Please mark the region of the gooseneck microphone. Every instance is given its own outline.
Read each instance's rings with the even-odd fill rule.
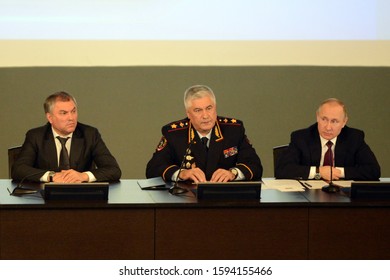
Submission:
[[[36,173],[29,174],[23,177],[22,179],[13,190],[14,191],[10,192],[10,195],[15,196],[20,196],[28,194],[33,194],[38,192],[40,190],[33,188],[25,187],[23,186],[23,182],[27,179],[36,175],[42,174],[42,175],[48,171],[46,171],[41,170],[38,172],[34,172]]]
[[[181,163],[180,166],[176,179],[173,185],[169,190],[170,193],[174,195],[181,194],[189,191],[188,190],[188,189],[181,187],[178,183],[181,172],[184,169],[186,157],[190,155],[191,151],[191,147],[193,142],[193,140],[191,140],[186,150]]]
[[[337,186],[333,184],[333,171],[332,173],[333,167],[333,160],[332,153],[329,153],[329,161],[331,165],[330,166],[330,180],[328,185],[322,187],[322,191],[329,193],[335,193],[340,191],[340,188]]]

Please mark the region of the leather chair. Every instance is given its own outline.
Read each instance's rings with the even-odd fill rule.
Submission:
[[[22,147],[20,146],[16,146],[8,149],[8,157],[9,175],[10,180],[11,178],[11,171],[13,163],[15,162],[19,155]]]
[[[283,145],[273,147],[273,155],[274,171],[274,175],[275,177],[275,172],[276,164],[279,159],[281,156],[287,149],[289,145],[287,144]]]

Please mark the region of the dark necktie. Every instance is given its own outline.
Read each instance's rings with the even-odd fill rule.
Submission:
[[[207,167],[208,149],[207,145],[208,139],[207,137],[202,137],[201,140],[202,145],[202,149],[201,151],[203,160],[201,160],[201,164],[200,168],[206,173]]]
[[[59,168],[61,170],[66,170],[70,168],[69,155],[67,149],[65,145],[69,137],[65,138],[63,138],[59,136],[57,136],[57,139],[61,142],[62,148],[60,153]]]
[[[333,166],[333,158],[332,147],[333,143],[330,141],[329,140],[326,144],[328,148],[328,149],[325,154],[324,157],[324,161],[323,166]]]
[[[208,138],[207,137],[203,137],[202,136],[201,141],[206,152],[208,152],[208,148],[207,144],[208,142]]]

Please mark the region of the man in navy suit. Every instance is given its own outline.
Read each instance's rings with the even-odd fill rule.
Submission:
[[[147,164],[146,173],[147,178],[162,176],[165,181],[188,180],[195,182],[211,181],[216,182],[225,182],[237,180],[260,180],[263,169],[259,158],[246,136],[243,123],[237,119],[217,116],[216,101],[215,95],[209,87],[201,85],[195,85],[186,90],[184,97],[184,102],[187,118],[167,124],[162,129],[162,137],[152,158]],[[184,161],[183,169],[179,172],[183,157]]]
[[[31,181],[40,182],[59,182],[70,183],[104,181],[115,181],[120,179],[121,171],[117,162],[108,149],[102,139],[99,131],[95,128],[78,122],[77,104],[75,98],[66,92],[58,92],[49,96],[44,103],[45,114],[48,121],[47,125],[32,129],[28,131],[19,156],[12,167],[11,175],[13,179],[18,180],[25,178]],[[64,147],[61,143],[61,138],[65,138]],[[63,164],[62,157],[65,158],[66,164]],[[65,154],[61,155],[63,151]]]
[[[288,149],[280,158],[276,164],[275,175],[277,179],[319,179],[330,180],[330,170],[332,167],[332,180],[337,180],[341,179],[350,180],[378,180],[380,176],[380,166],[374,154],[365,141],[363,131],[346,126],[348,119],[347,112],[344,103],[339,100],[334,98],[330,98],[321,103],[316,113],[317,123],[308,128],[295,131],[291,134],[291,140]]]

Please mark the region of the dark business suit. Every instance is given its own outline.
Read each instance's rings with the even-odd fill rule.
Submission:
[[[121,171],[115,158],[113,157],[103,141],[100,134],[96,128],[84,124],[78,123],[72,137],[70,156],[70,168],[80,172],[91,171],[98,181],[115,181],[120,179]],[[47,171],[58,171],[58,161],[56,148],[51,126],[48,122],[46,125],[28,131],[20,154],[18,158],[13,165],[11,174],[13,179],[20,180],[29,175],[28,180],[35,181],[39,181],[40,177]],[[93,163],[97,166],[92,168]],[[35,174],[41,172],[40,174]]]
[[[336,141],[334,157],[336,167],[344,167],[345,180],[378,180],[380,176],[380,166],[374,154],[364,140],[364,133],[363,131],[345,126],[341,131]],[[279,179],[286,178],[292,179],[297,178],[308,179],[311,166],[319,166],[321,158],[321,141],[316,123],[308,128],[296,131],[291,134],[291,141],[288,149],[281,157],[276,164],[275,176]]]
[[[157,177],[161,176],[165,181],[170,181],[172,176],[179,168],[185,154],[187,148],[192,140],[189,156],[184,161],[186,170],[194,167],[198,167],[204,171],[207,180],[210,180],[212,175],[218,168],[228,169],[235,167],[241,170],[245,176],[245,180],[260,180],[262,175],[263,170],[260,159],[255,150],[249,142],[245,134],[245,129],[241,121],[234,119],[222,117],[218,117],[216,124],[213,129],[209,143],[209,149],[206,154],[197,133],[188,118],[165,125],[162,129],[162,138],[152,158],[147,164],[146,173],[147,178]]]

